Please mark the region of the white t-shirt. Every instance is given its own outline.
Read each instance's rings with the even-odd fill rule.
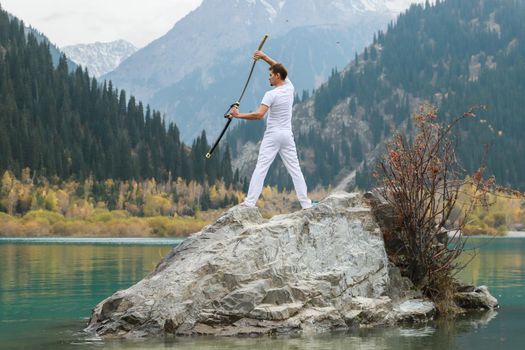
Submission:
[[[265,93],[261,103],[269,107],[267,114],[267,119],[266,132],[275,131],[292,131],[292,126],[291,122],[294,97],[294,86],[287,76],[283,85],[277,87]]]

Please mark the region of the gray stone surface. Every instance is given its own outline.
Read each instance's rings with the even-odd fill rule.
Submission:
[[[477,287],[473,286],[461,286],[455,296],[455,301],[457,305],[465,309],[476,309],[493,310],[498,308],[499,306],[497,299],[491,295],[486,286],[481,286]]]
[[[433,317],[436,311],[433,303],[429,301],[421,299],[411,299],[413,300],[408,300],[398,305],[393,308],[393,315],[394,319],[398,322],[409,322],[413,323],[420,322],[425,322]]]
[[[257,209],[238,206],[229,210],[214,223],[193,235],[171,251],[158,265],[152,273],[130,288],[119,291],[101,302],[94,308],[86,331],[106,337],[138,337],[167,334],[188,335],[251,335],[296,332],[314,332],[389,324],[407,321],[421,322],[433,317],[433,304],[423,300],[406,301],[418,296],[412,289],[411,283],[400,276],[398,271],[389,267],[381,232],[360,194],[339,192],[329,196],[315,207],[290,214],[276,216],[269,220],[263,219]]]

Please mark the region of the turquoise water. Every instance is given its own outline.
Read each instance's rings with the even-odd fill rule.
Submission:
[[[480,247],[477,255],[459,277],[464,281],[478,285],[487,284],[502,306],[497,312],[466,316],[452,321],[441,321],[418,327],[397,327],[313,335],[249,338],[204,338],[200,337],[156,339],[135,341],[105,341],[86,338],[80,331],[84,326],[94,305],[117,290],[126,288],[138,281],[155,267],[159,260],[179,241],[167,239],[10,239],[0,238],[0,349],[163,349],[167,348],[186,349],[353,349],[523,349],[525,342],[525,238],[471,239],[467,247]]]

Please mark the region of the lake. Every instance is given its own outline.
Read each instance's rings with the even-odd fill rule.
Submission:
[[[93,306],[117,290],[126,288],[143,278],[173,246],[181,240],[167,239],[94,239],[90,238],[58,239],[51,238],[19,239],[0,238],[0,349],[163,349],[167,348],[186,349],[270,349],[275,350],[308,349],[455,349],[521,349],[525,340],[525,238],[512,238],[470,238],[467,248],[477,248],[478,253],[467,268],[458,275],[462,281],[479,285],[488,285],[492,294],[498,298],[501,308],[495,312],[469,315],[450,321],[440,320],[423,326],[384,328],[312,335],[247,338],[217,338],[209,337],[167,338],[132,341],[106,341],[86,338],[80,331],[84,327]]]

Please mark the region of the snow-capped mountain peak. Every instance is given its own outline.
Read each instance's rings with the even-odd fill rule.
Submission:
[[[97,42],[90,44],[81,44],[66,46],[62,48],[62,49],[71,60],[87,68],[91,75],[98,77],[114,69],[125,59],[132,55],[137,49],[134,45],[124,40],[118,40],[111,42]]]

